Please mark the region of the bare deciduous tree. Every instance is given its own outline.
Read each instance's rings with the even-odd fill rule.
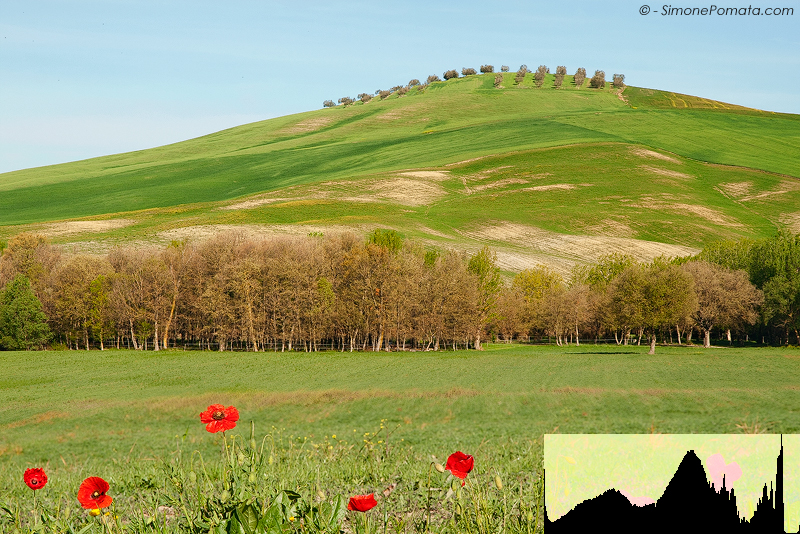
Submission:
[[[493,73],[494,71],[494,66],[492,65],[481,65],[480,70],[481,73]]]
[[[458,71],[454,69],[443,72],[443,76],[444,80],[448,80],[459,77]]]
[[[625,86],[624,81],[625,77],[624,74],[614,74],[613,77],[613,86],[616,88],[621,89]]]
[[[328,108],[334,107],[335,105],[335,103],[331,100],[325,100],[323,103],[323,107]]]
[[[735,271],[703,261],[691,261],[682,265],[681,269],[693,278],[697,304],[692,314],[693,322],[703,331],[704,347],[710,347],[710,337],[712,329],[716,326],[733,329],[749,324],[754,324],[758,316],[757,309],[764,301],[763,293],[750,283],[746,272],[739,270]]]
[[[509,66],[505,65],[502,65],[501,68],[501,72],[509,72],[510,69]]]
[[[431,75],[427,77],[426,83],[428,84],[441,81],[441,79],[436,75]]]
[[[474,68],[462,68],[461,74],[464,76],[474,75],[478,73],[477,72]]]

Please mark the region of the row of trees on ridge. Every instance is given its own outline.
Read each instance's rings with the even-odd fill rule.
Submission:
[[[360,93],[357,98],[345,97],[338,99],[338,103],[346,107],[358,101],[365,103],[371,100],[373,96],[379,96],[382,100],[395,93],[402,96],[408,93],[415,86],[419,92],[423,91],[432,83],[459,78],[459,70],[451,69],[444,72],[441,79],[438,75],[429,75],[425,82],[421,83],[418,79],[414,79],[404,86],[395,86],[388,90],[378,89],[374,94],[368,93]],[[543,87],[545,76],[551,72],[548,67],[541,65],[534,73],[534,83],[536,87]],[[605,88],[605,72],[598,69],[590,80],[590,88]],[[553,87],[560,88],[567,73],[565,66],[559,66],[556,71]],[[586,79],[586,68],[579,68],[574,75],[573,82],[576,87],[581,87]],[[526,65],[521,65],[515,76],[515,84],[521,84],[529,71]],[[614,74],[613,86],[620,89],[624,87],[624,74]],[[461,68],[461,76],[472,76],[478,73],[475,68]],[[494,73],[494,65],[480,65],[480,74]],[[499,87],[502,82],[502,74],[498,73],[495,77],[494,87]],[[322,107],[335,107],[336,103],[332,100],[325,100]],[[509,71],[509,67],[504,65],[500,68],[503,73]]]

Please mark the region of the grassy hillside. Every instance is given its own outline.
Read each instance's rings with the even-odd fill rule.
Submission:
[[[627,250],[642,257],[690,252],[717,238],[771,235],[779,226],[800,226],[800,116],[770,113],[684,95],[631,87],[625,90],[576,88],[568,75],[563,89],[552,89],[552,75],[542,88],[534,88],[531,75],[519,86],[508,72],[500,88],[493,87],[494,75],[478,75],[413,89],[405,96],[304,113],[246,125],[164,147],[0,175],[0,237],[26,230],[46,231],[58,242],[80,242],[86,250],[100,250],[118,241],[154,242],[204,234],[220,228],[237,228],[257,233],[325,231],[348,227],[361,232],[377,226],[391,227],[434,244],[472,248],[488,243],[498,248],[509,272],[543,260],[563,270],[576,261],[588,261],[610,248]],[[79,218],[96,220],[67,224],[41,224]]]

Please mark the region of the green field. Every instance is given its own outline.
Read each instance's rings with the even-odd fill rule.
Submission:
[[[430,246],[475,250],[487,243],[498,251],[501,265],[509,273],[544,262],[564,273],[577,262],[591,262],[610,250],[626,250],[641,260],[693,253],[714,240],[770,236],[781,227],[800,228],[800,116],[760,111],[691,96],[628,86],[621,95],[609,85],[604,89],[576,88],[568,75],[562,89],[553,89],[550,75],[542,88],[534,88],[531,74],[518,86],[507,72],[501,88],[493,88],[494,74],[472,76],[410,89],[409,94],[271,119],[158,148],[2,174],[0,178],[0,239],[25,231],[40,231],[75,250],[101,252],[119,243],[162,244],[174,239],[195,238],[228,229],[263,235],[353,230],[364,234],[376,227],[393,228]]]
[[[153,481],[164,479],[161,462],[182,453],[182,463],[197,449],[209,461],[219,455],[220,437],[206,432],[197,415],[213,402],[237,406],[242,418],[233,432],[249,438],[249,421],[255,421],[257,437],[272,434],[267,447],[277,459],[264,478],[308,496],[318,487],[331,494],[377,493],[391,482],[400,483],[391,505],[398,515],[424,506],[424,484],[432,454],[441,462],[456,449],[475,455],[474,480],[501,475],[518,503],[534,503],[541,472],[542,436],[547,433],[800,433],[798,350],[790,348],[736,348],[660,347],[654,356],[645,355],[648,347],[585,345],[577,347],[490,345],[486,352],[396,353],[262,353],[83,351],[25,353],[0,351],[0,365],[13,371],[0,381],[0,493],[8,503],[24,503],[31,495],[20,479],[25,467],[46,465],[53,483],[43,497],[79,511],[73,493],[84,476],[97,475],[110,480],[121,513],[131,516],[137,508],[166,503],[169,492]]]

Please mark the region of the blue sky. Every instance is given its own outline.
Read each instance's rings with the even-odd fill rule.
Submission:
[[[662,4],[648,3],[652,14],[640,15],[641,1],[435,1],[340,2],[240,1],[29,1],[1,0],[0,5],[0,172],[152,147],[191,138],[236,125],[319,108],[323,101],[399,85],[453,68],[493,65],[566,66],[570,74],[582,66],[589,72],[624,73],[628,84],[675,91],[773,111],[800,113],[800,3],[790,0],[719,2],[726,7],[796,7],[794,16],[661,16]],[[709,7],[711,2],[666,3],[674,7]]]

